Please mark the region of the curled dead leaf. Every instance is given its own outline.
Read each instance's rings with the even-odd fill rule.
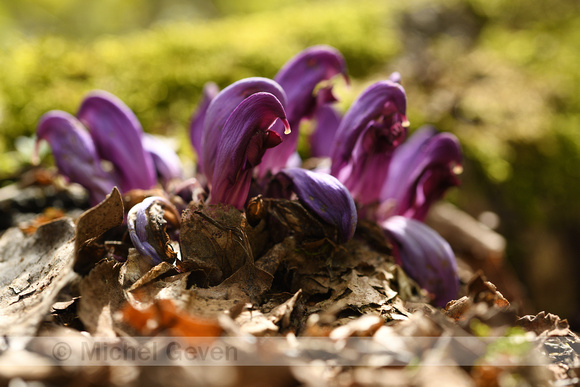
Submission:
[[[279,242],[289,235],[293,235],[299,242],[303,244],[312,251],[318,250],[322,248],[334,247],[337,238],[337,229],[319,220],[298,201],[282,199],[263,198],[262,196],[258,196],[251,199],[248,204],[246,214],[248,221],[251,225],[256,225],[262,220],[266,220],[270,227],[270,232],[273,240]]]
[[[567,336],[572,335],[572,331],[570,330],[568,322],[566,319],[562,319],[557,315],[543,311],[534,316],[527,315],[520,318],[516,321],[516,325],[521,327],[528,331],[531,331],[538,335],[545,333],[549,336]]]
[[[175,263],[181,272],[196,271],[203,273],[199,278],[199,286],[217,285],[230,276],[248,262],[253,262],[252,252],[245,230],[248,226],[243,214],[232,206],[219,204],[206,206],[202,205],[191,204],[183,214],[180,235],[180,241],[182,256],[182,260]]]
[[[86,275],[106,254],[106,247],[101,243],[99,243],[99,238],[108,231],[123,224],[124,211],[123,202],[119,191],[115,186],[111,193],[100,203],[94,207],[84,212],[79,218],[77,222],[75,245],[75,256],[74,271],[82,275]]]

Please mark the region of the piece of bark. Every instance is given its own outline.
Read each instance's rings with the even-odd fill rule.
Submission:
[[[74,244],[73,240],[75,229],[73,222],[67,218],[63,218],[40,226],[32,236],[26,236],[17,228],[8,229],[0,240],[0,334],[11,336],[30,336],[35,334],[39,325],[49,311],[60,291],[75,278],[72,268],[74,257]]]

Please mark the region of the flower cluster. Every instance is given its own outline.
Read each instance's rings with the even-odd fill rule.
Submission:
[[[144,132],[135,114],[120,100],[112,94],[102,91],[94,91],[83,100],[76,117],[62,111],[50,111],[42,116],[37,128],[37,149],[40,140],[46,140],[50,146],[59,171],[68,179],[83,186],[89,192],[91,203],[96,204],[103,200],[115,185],[125,192],[136,189],[152,189],[157,183],[158,175],[165,185],[174,179],[181,179],[182,175],[181,163],[173,150],[155,137]],[[109,170],[103,169],[103,160],[109,161],[113,167]]]
[[[432,203],[440,199],[448,188],[458,184],[457,176],[461,167],[461,150],[457,140],[452,134],[438,133],[431,127],[419,128],[406,142],[409,125],[406,115],[407,99],[398,72],[366,88],[342,117],[333,105],[337,100],[333,93],[333,79],[340,75],[349,82],[344,58],[336,49],[326,46],[315,46],[301,52],[285,64],[273,79],[254,77],[240,80],[221,90],[213,83],[206,84],[201,102],[191,121],[190,138],[198,157],[197,176],[183,183],[180,190],[190,192],[189,200],[206,200],[208,204],[225,203],[242,210],[253,195],[270,193],[272,185],[278,187],[278,195],[285,197],[295,195],[302,205],[324,222],[337,230],[336,243],[345,243],[354,236],[358,216],[378,223],[391,243],[396,260],[418,283],[432,294],[434,303],[440,305],[457,296],[459,284],[455,259],[450,247],[437,233],[422,223]],[[49,112],[40,120],[37,137],[50,143],[57,166],[63,175],[87,188],[94,204],[102,199],[115,185],[125,192],[136,188],[147,189],[156,185],[158,176],[166,188],[170,180],[181,178],[181,169],[177,157],[143,132],[135,115],[117,98],[103,92],[94,92],[84,100],[76,118],[64,112]],[[164,211],[176,215],[169,202],[160,197],[150,198],[131,209],[127,220],[131,238],[137,250],[157,264],[171,253],[167,239],[152,241],[147,226],[150,217],[155,216],[159,227],[165,228]],[[330,169],[307,170],[300,167],[302,162],[296,150],[302,120],[315,120],[315,130],[310,138],[312,156],[329,158]],[[101,165],[101,160],[112,162],[113,170],[106,171]],[[194,190],[203,190],[203,194],[190,196]]]

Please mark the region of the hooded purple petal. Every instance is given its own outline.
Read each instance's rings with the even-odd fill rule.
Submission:
[[[223,127],[217,149],[213,178],[210,182],[212,186],[209,204],[224,203],[230,204],[239,209],[243,208],[249,191],[252,171],[255,166],[259,164],[266,150],[279,144],[283,140],[277,133],[269,129],[276,120],[280,119],[289,131],[289,126],[283,106],[275,96],[269,93],[261,92],[253,94],[242,101],[231,114]]]
[[[150,134],[144,133],[143,140],[143,147],[152,157],[157,174],[160,178],[162,183],[166,188],[172,180],[182,179],[182,165],[180,159],[172,148],[162,140]]]
[[[70,181],[80,184],[89,191],[90,200],[93,205],[102,201],[115,185],[113,179],[103,171],[92,139],[81,123],[74,116],[62,111],[50,111],[42,116],[37,127],[37,146],[40,140],[46,140],[51,147],[54,159],[61,174],[67,177]]]
[[[337,75],[341,74],[347,79],[347,72],[345,60],[339,51],[329,46],[320,45],[308,48],[304,50],[291,59],[283,66],[275,77],[275,81],[279,83],[285,91],[288,99],[288,105],[287,112],[290,122],[298,123],[302,119],[310,116],[318,103],[325,102],[333,102],[336,100],[331,93],[331,86],[322,88],[326,94],[325,101],[317,101],[316,86],[321,82],[332,78]]]
[[[219,144],[222,137],[222,133],[225,123],[232,113],[243,100],[252,95],[258,92],[266,92],[274,95],[284,107],[286,103],[286,97],[285,93],[279,84],[270,79],[258,77],[253,77],[240,80],[223,89],[212,101],[207,110],[201,142],[202,146],[201,157],[204,173],[210,183],[213,179],[214,167]]]
[[[145,199],[130,209],[127,216],[127,224],[130,238],[134,246],[140,254],[149,258],[152,265],[156,265],[169,258],[174,258],[173,251],[168,249],[169,238],[166,233],[166,226],[167,222],[164,218],[166,210],[170,212],[172,217],[179,223],[179,215],[173,204],[163,197],[154,196],[145,198]],[[173,257],[168,257],[168,252]]]
[[[267,153],[260,168],[260,176],[264,176],[268,171],[275,173],[286,166],[289,158],[296,150],[299,134],[299,127],[301,119],[310,118],[314,114],[318,106],[337,101],[332,92],[332,85],[326,85],[317,89],[320,83],[328,80],[340,74],[348,81],[347,70],[345,60],[338,50],[329,46],[320,45],[305,49],[286,63],[274,78],[285,90],[288,100],[286,109],[292,132],[279,147],[276,152]],[[281,126],[272,128],[280,134]]]
[[[331,174],[337,177],[351,192],[357,201],[365,204],[378,200],[380,194],[380,190],[387,175],[389,162],[393,151],[406,137],[408,122],[406,118],[406,96],[404,90],[399,84],[389,81],[381,81],[370,86],[360,95],[342,119],[334,140],[331,155],[332,163]]]
[[[394,254],[397,261],[409,276],[415,280],[421,286],[434,295],[433,303],[438,306],[444,307],[448,301],[457,298],[459,290],[459,281],[455,256],[449,244],[438,234],[432,229],[418,221],[400,216],[393,216],[380,224],[393,245]]]
[[[205,118],[211,101],[216,97],[219,92],[218,86],[214,82],[209,82],[204,85],[202,98],[195,113],[192,118],[190,126],[190,138],[192,145],[196,152],[197,156],[197,170],[202,173],[204,171],[201,158],[202,150],[202,138]]]
[[[457,175],[461,170],[462,153],[459,142],[455,136],[449,133],[437,133],[433,127],[423,127],[416,131],[408,141],[395,150],[390,166],[389,174],[381,193],[381,201],[388,211],[378,217],[384,218],[391,215],[401,215],[419,220],[423,220],[426,216],[431,205],[442,197],[448,188],[460,184]]]
[[[317,109],[313,117],[316,122],[316,127],[310,138],[311,150],[311,157],[329,157],[331,153],[331,146],[332,144],[341,120],[341,115],[329,104],[324,104]]]
[[[143,130],[135,114],[120,100],[112,94],[102,91],[94,91],[87,96],[82,103],[77,115],[80,121],[86,125],[95,144],[100,157],[113,163],[121,179],[121,190],[125,192],[132,189],[149,189],[156,185],[155,168],[150,154],[145,151],[142,144]]]
[[[281,175],[289,179],[291,183],[288,189],[296,193],[301,203],[307,208],[313,212],[326,222],[336,227],[339,232],[339,241],[343,243],[351,239],[354,234],[357,223],[357,212],[354,201],[346,187],[334,177],[328,174],[316,172],[300,168],[287,168],[278,173],[277,178]]]

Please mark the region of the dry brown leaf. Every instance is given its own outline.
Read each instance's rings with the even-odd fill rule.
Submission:
[[[121,264],[111,260],[101,262],[90,271],[89,275],[82,279],[80,285],[80,293],[79,316],[88,331],[95,336],[106,337],[115,337],[117,325],[114,318],[115,313],[119,311],[127,301],[119,281],[119,273]]]
[[[412,314],[409,319],[401,322],[395,326],[395,330],[401,337],[439,337],[444,332],[444,328],[438,324],[428,315],[420,311]]]
[[[326,223],[321,221],[299,202],[294,200],[265,198],[258,196],[251,199],[248,204],[246,212],[249,223],[254,225],[258,224],[261,220],[266,220],[268,224],[272,238],[276,242],[281,241],[288,236],[293,235],[301,244],[310,245],[310,250],[314,252],[324,247],[324,241],[336,241],[338,237],[336,228]]]
[[[147,336],[151,336],[162,334],[177,337],[188,337],[211,338],[217,337],[222,334],[222,330],[216,319],[205,319],[189,315],[184,312],[177,309],[171,300],[157,300],[154,304],[143,310],[139,310],[127,303],[122,310],[122,321],[136,330],[140,335]]]
[[[371,310],[382,305],[388,301],[386,297],[375,289],[369,283],[368,277],[362,275],[355,270],[354,270],[342,277],[346,283],[347,290],[341,295],[336,296],[347,306],[352,307],[360,310],[367,309]]]
[[[52,207],[48,207],[39,215],[37,216],[31,221],[18,227],[27,235],[31,235],[42,225],[63,217],[65,216],[64,211],[61,209]]]
[[[293,237],[286,237],[282,242],[275,245],[264,254],[263,256],[256,260],[255,265],[260,269],[274,276],[280,264],[286,257],[288,253],[293,251],[295,247],[295,241]]]
[[[482,303],[496,311],[507,311],[511,305],[496,288],[492,283],[486,280],[482,273],[479,270],[468,283],[468,296],[463,297],[458,300],[452,300],[446,305],[445,312],[447,316],[457,321],[465,321],[473,316],[472,310],[477,303]]]
[[[302,293],[300,290],[291,297],[282,303],[275,306],[268,312],[254,308],[250,303],[244,305],[244,307],[235,318],[235,322],[239,327],[241,334],[250,334],[256,336],[266,336],[274,334],[280,331],[280,328],[285,329],[290,325],[290,317]]]
[[[273,276],[257,267],[252,263],[247,263],[239,269],[219,285],[211,288],[202,288],[196,289],[196,294],[203,298],[220,298],[238,300],[247,300],[251,301],[255,300],[269,290],[273,280]]]
[[[235,322],[240,326],[240,331],[244,334],[250,334],[254,336],[266,336],[273,335],[278,332],[279,328],[270,318],[259,310],[252,307],[252,304],[247,304],[247,307],[236,317]]]
[[[280,323],[280,327],[283,329],[287,328],[290,324],[290,317],[293,311],[296,304],[302,293],[299,289],[292,297],[270,311],[267,315],[271,321],[277,324]]]
[[[124,215],[124,210],[122,198],[118,189],[114,187],[111,193],[99,204],[83,213],[79,218],[77,222],[77,229],[75,243],[75,257],[74,270],[83,275],[87,274],[103,257],[106,251],[104,245],[100,245],[96,243],[101,236],[106,232],[122,224]]]
[[[183,214],[180,235],[180,241],[182,256],[182,260],[176,263],[181,272],[196,271],[201,271],[205,274],[199,279],[206,280],[198,286],[216,286],[249,262],[253,264],[252,252],[245,231],[247,225],[244,215],[238,210],[231,206],[222,204],[205,206],[192,203]]]
[[[125,290],[127,289],[142,279],[148,272],[152,270],[150,260],[143,256],[134,248],[130,248],[126,260],[121,267],[119,280]],[[166,268],[168,265],[164,265],[160,267]],[[156,269],[155,272],[160,269]]]
[[[520,318],[516,321],[516,325],[521,327],[528,331],[534,332],[539,335],[545,332],[550,336],[554,335],[557,336],[566,336],[572,334],[569,328],[568,322],[566,319],[562,320],[558,315],[553,314],[543,311],[534,316],[527,315]]]
[[[190,290],[190,295],[184,308],[189,314],[204,318],[215,319],[234,308],[241,308],[244,304],[244,302],[236,299],[228,299],[204,297],[198,294],[198,290],[205,290],[203,289],[198,289],[194,290]]]
[[[334,340],[343,340],[352,337],[368,337],[373,335],[380,327],[384,325],[385,321],[383,318],[377,315],[368,314],[360,317],[342,326],[336,328],[330,333],[329,337]]]
[[[472,298],[474,303],[485,302],[490,306],[494,306],[498,308],[506,308],[510,306],[509,302],[497,289],[495,285],[485,279],[485,277],[482,272],[478,271],[468,283],[468,295]]]
[[[157,300],[166,299],[172,300],[179,308],[186,308],[188,302],[192,295],[191,291],[186,289],[187,287],[188,273],[182,273],[146,283],[142,286],[133,288],[126,291],[126,296],[131,305],[139,309],[150,306]]]
[[[153,267],[134,283],[130,287],[127,291],[132,292],[141,287],[150,283],[154,281],[160,277],[169,273],[177,273],[175,267],[166,262],[161,262],[161,263]]]

